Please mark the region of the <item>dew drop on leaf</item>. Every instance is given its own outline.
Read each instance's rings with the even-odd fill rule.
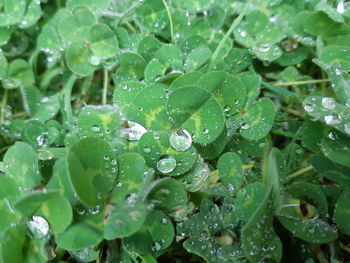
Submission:
[[[128,122],[129,128],[126,128],[121,131],[123,135],[127,137],[128,140],[139,140],[146,131],[147,133],[147,130],[141,125],[135,122],[129,121]]]
[[[334,109],[336,106],[335,100],[332,98],[328,97],[324,97],[322,100],[322,106],[327,109]]]
[[[208,129],[204,129],[203,132],[203,134],[208,134],[209,132],[209,130]]]
[[[157,169],[162,173],[166,174],[172,172],[176,167],[176,161],[174,157],[172,156],[165,155],[158,160],[157,165]]]
[[[249,124],[245,123],[241,125],[241,128],[245,130],[248,129],[249,129]]]
[[[27,226],[30,232],[34,238],[41,238],[47,235],[49,231],[49,227],[48,223],[43,217],[39,216],[33,216],[31,220],[28,223],[27,221]]]
[[[330,115],[326,115],[324,118],[324,122],[325,120],[326,124],[331,125],[335,125],[340,123],[342,121],[338,118],[340,117],[336,114],[328,114]]]
[[[180,151],[182,152],[187,150],[191,147],[192,143],[192,138],[190,134],[187,130],[181,128],[181,129],[178,130],[171,133],[169,140],[171,145],[175,150]]]
[[[167,224],[168,220],[166,218],[162,218],[161,221],[162,224]]]
[[[91,128],[92,131],[95,132],[99,132],[100,131],[100,127],[97,125],[93,125]]]
[[[304,110],[309,113],[313,112],[315,108],[316,107],[312,104],[305,104],[304,106]]]
[[[143,151],[146,153],[150,153],[151,151],[150,147],[144,147]]]

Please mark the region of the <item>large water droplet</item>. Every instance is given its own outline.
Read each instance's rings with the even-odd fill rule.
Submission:
[[[336,103],[334,99],[329,97],[324,97],[322,100],[322,106],[327,109],[334,109],[336,107]]]
[[[165,174],[167,174],[173,171],[176,167],[176,161],[174,157],[166,155],[160,158],[157,163],[157,169],[161,172]]]
[[[129,121],[128,122],[129,128],[126,128],[122,130],[122,134],[127,136],[127,139],[130,140],[139,140],[146,131],[147,133],[147,130],[141,125],[135,122]]]
[[[328,114],[330,115],[326,115],[324,118],[324,119],[326,123],[326,124],[331,125],[335,125],[340,123],[341,122],[340,118],[341,117],[336,114]]]
[[[100,131],[100,127],[97,125],[93,125],[91,128],[92,131],[95,132],[99,132]]]
[[[155,242],[152,247],[152,251],[157,251],[161,250],[161,244],[157,242]]]
[[[304,110],[309,113],[313,112],[315,108],[316,107],[312,104],[305,104],[304,106]]]
[[[241,126],[241,128],[245,130],[248,129],[249,129],[249,124],[247,123],[243,123]]]
[[[39,216],[33,216],[31,221],[27,222],[27,226],[29,230],[34,238],[41,238],[47,235],[49,231],[49,227],[48,223],[43,217]]]
[[[178,130],[171,133],[169,140],[171,145],[175,150],[180,151],[182,152],[187,150],[191,147],[192,143],[192,138],[190,134],[187,130],[181,128],[181,129]]]

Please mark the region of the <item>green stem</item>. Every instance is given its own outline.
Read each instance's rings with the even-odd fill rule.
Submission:
[[[8,94],[8,90],[4,88],[4,92],[1,105],[0,123],[3,123],[4,121],[5,112],[5,108],[7,103]]]
[[[168,6],[166,2],[166,0],[162,0],[166,10],[168,17],[170,25],[170,26],[171,42],[174,43],[174,36],[173,23],[171,14]]]
[[[329,79],[321,79],[317,80],[309,80],[301,81],[287,82],[283,82],[271,84],[274,86],[293,86],[304,85],[311,84],[326,83],[330,81]]]
[[[312,165],[310,165],[308,166],[303,168],[293,173],[288,176],[287,177],[285,180],[284,184],[285,184],[304,174],[308,172],[313,170],[314,169]]]
[[[267,179],[267,175],[268,165],[269,154],[271,150],[272,146],[271,139],[270,137],[267,137],[266,141],[266,145],[265,145],[263,154],[262,163],[262,181],[265,185]]]
[[[108,77],[108,70],[106,69],[104,69],[104,76],[103,89],[102,100],[102,104],[106,104],[107,102],[108,85],[109,80]]]
[[[223,47],[224,44],[232,33],[235,28],[236,28],[243,18],[247,12],[250,5],[250,0],[245,6],[242,11],[239,15],[233,22],[231,26],[224,36],[223,38],[218,45],[213,54],[207,68],[207,71],[210,71],[212,68],[219,54],[219,53]]]
[[[67,122],[70,124],[72,124],[73,120],[73,116],[71,102],[71,96],[73,87],[77,77],[76,75],[72,74],[69,78],[64,87],[64,109],[67,115]]]

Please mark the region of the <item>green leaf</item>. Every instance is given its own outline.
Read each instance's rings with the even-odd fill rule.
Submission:
[[[154,182],[152,188],[147,196],[148,201],[152,204],[154,204],[155,209],[166,210],[172,210],[186,204],[187,199],[187,195],[181,183],[171,178],[164,178]]]
[[[113,76],[113,81],[117,84],[122,81],[137,80],[141,79],[143,77],[146,64],[145,60],[138,54],[134,53],[126,52],[127,53],[123,53],[118,57],[120,66],[116,71]]]
[[[98,214],[85,215],[78,220],[73,223],[70,227],[63,232],[56,235],[55,239],[58,246],[61,248],[72,251],[82,250],[82,249],[95,246],[103,240],[103,213],[99,212]]]
[[[340,69],[345,70],[350,70],[350,65],[349,61],[350,57],[350,48],[346,46],[330,45],[328,45],[322,49],[321,53],[319,58],[320,62],[324,64],[326,68],[330,68],[332,63],[337,62],[339,63],[340,67]]]
[[[158,41],[155,37],[151,36],[145,36],[140,42],[137,49],[140,55],[142,55],[147,61],[151,60],[152,57],[154,57],[154,53],[162,46],[161,42]]]
[[[209,61],[212,55],[212,54],[211,50],[207,47],[203,46],[201,46],[192,50],[186,57],[184,64],[184,68],[185,72],[192,72],[199,69]]]
[[[70,224],[72,220],[72,210],[68,200],[62,195],[56,192],[37,192],[28,194],[22,197],[16,202],[15,207],[19,211],[24,215],[28,217],[33,215],[42,216],[50,223],[51,228],[54,233],[58,233],[64,231]]]
[[[329,136],[324,138],[321,143],[321,149],[323,153],[324,153],[326,157],[335,162],[345,166],[350,167],[350,154],[349,156],[350,148],[350,142],[347,136],[345,136],[339,133],[331,132]]]
[[[1,256],[2,262],[15,263],[22,262],[25,258],[22,248],[25,242],[25,227],[21,224],[19,224],[9,228],[3,233],[0,247],[1,251],[0,255],[2,255],[2,259]]]
[[[344,191],[341,195],[337,201],[334,212],[334,218],[337,225],[341,232],[347,235],[349,235],[350,231],[350,223],[349,225],[350,219],[350,211],[348,205],[350,201],[350,196],[349,191]]]
[[[74,73],[81,76],[87,76],[92,75],[92,74],[95,70],[95,66],[91,65],[89,60],[89,56],[90,56],[88,48],[83,44],[76,43],[72,43],[66,50],[65,53],[65,57],[68,68]]]
[[[146,132],[141,138],[139,144],[139,152],[142,154],[146,161],[148,166],[158,170],[160,172],[158,167],[159,163],[162,158],[170,156],[174,158],[175,162],[175,166],[170,168],[172,170],[165,173],[169,176],[177,176],[183,174],[188,171],[192,168],[197,158],[196,149],[191,145],[187,150],[183,151],[178,151],[172,147],[169,138],[172,135],[168,132],[164,131],[162,132]]]
[[[173,90],[182,87],[187,86],[191,86],[195,85],[200,78],[203,74],[201,72],[195,71],[196,72],[192,72],[186,73],[178,77],[173,81],[169,87],[169,90]]]
[[[40,183],[41,179],[38,169],[38,160],[35,152],[32,147],[25,143],[21,142],[16,142],[6,153],[3,161],[6,175],[14,179],[18,185],[18,186],[26,188],[32,188]]]
[[[33,72],[30,66],[25,60],[21,59],[14,59],[9,65],[8,70],[7,79],[3,81],[3,84],[5,88],[10,89],[17,88],[23,86],[28,86],[32,85],[35,81],[34,73]]]
[[[149,0],[149,1],[142,3],[142,5],[138,7],[138,8],[136,12],[140,19],[143,26],[144,27],[148,30],[155,33],[159,33],[164,30],[167,25],[169,21],[166,11],[163,4],[161,0]]]
[[[114,33],[107,25],[103,24],[94,24],[90,29],[88,36],[88,40],[90,43],[90,47],[94,55],[102,59],[107,59],[107,58],[115,56],[118,50],[118,42],[116,37]]]
[[[136,81],[124,81],[122,82],[118,82],[115,87],[114,93],[113,94],[113,98],[115,103],[120,109],[123,114],[126,114],[128,108],[132,106],[132,102],[134,98],[140,90],[142,90],[145,86],[144,84]]]
[[[137,253],[148,254],[152,254],[165,249],[170,246],[173,241],[175,235],[173,226],[169,218],[162,212],[154,210],[148,213],[146,220],[144,224],[139,231],[132,235],[123,239],[123,245],[130,251]]]
[[[242,165],[242,163],[240,157],[235,153],[231,152],[227,152],[220,156],[220,157],[218,161],[218,167],[219,173],[221,180],[225,185],[233,188],[234,189],[240,189],[243,182]]]
[[[86,137],[88,138],[82,139],[73,145],[68,151],[68,157],[67,155],[69,175],[74,188],[80,200],[88,206],[95,206],[101,203],[108,193],[116,179],[117,169],[117,164],[110,147],[107,143],[100,139],[95,137]]]
[[[350,98],[350,82],[348,75],[346,71],[342,71],[341,68],[340,63],[336,62],[331,65],[331,66],[328,73],[329,75],[330,80],[332,83],[331,87],[332,87],[338,99],[341,103],[346,104]]]
[[[130,202],[134,202],[133,200],[134,196],[137,200],[143,196],[138,196],[146,182],[145,176],[148,171],[145,160],[142,156],[136,153],[126,153],[126,154],[119,156],[117,160],[120,170],[118,174],[117,182],[112,192],[111,197],[111,202],[121,206],[127,204],[130,200]],[[129,201],[127,198],[131,198]]]
[[[110,138],[112,137],[113,133],[117,129],[121,122],[121,117],[119,113],[117,108],[108,105],[104,105],[98,106],[88,105],[83,108],[80,113],[78,119],[78,132],[81,137],[85,137],[89,136],[93,137]]]
[[[49,181],[46,185],[47,190],[59,190],[59,192],[67,198],[71,204],[73,204],[77,203],[77,200],[75,196],[75,192],[72,184],[69,177],[67,165],[67,161],[63,159],[56,161],[53,167],[52,175]]]
[[[328,125],[333,127],[342,132],[346,134],[350,134],[350,117],[349,113],[350,111],[347,107],[336,102],[332,97],[310,96],[305,99],[303,103],[304,105],[304,109],[309,115],[315,119],[323,122]]]
[[[264,260],[270,259],[276,262],[280,262],[282,255],[282,244],[279,238],[274,231],[272,224],[273,218],[273,194],[271,186],[267,191],[265,195],[259,206],[242,229],[242,233],[243,247],[246,254],[249,259],[254,262],[258,262]]]
[[[224,110],[226,114],[234,114],[241,108],[245,101],[246,97],[246,91],[245,87],[240,80],[225,72],[221,71],[212,71],[205,74],[198,80],[197,85],[202,88],[212,93],[215,97],[220,103]]]
[[[169,127],[169,119],[168,114],[165,107],[166,101],[167,87],[163,84],[154,84],[141,89],[133,99],[125,113],[127,118],[132,121],[139,123],[147,129],[161,129]]]
[[[310,183],[302,182],[296,182],[290,186],[286,189],[293,197],[304,200],[314,205],[319,209],[319,213],[323,218],[327,218],[328,216],[328,204],[325,196],[322,190],[316,185]]]
[[[313,219],[301,219],[289,217],[281,216],[277,216],[282,225],[290,231],[297,237],[308,242],[313,243],[321,244],[330,242],[337,238],[337,233],[335,229],[326,222],[320,219],[315,218]]]
[[[8,176],[4,175],[0,175],[0,200],[8,198],[6,199],[8,199],[12,201],[16,200],[16,197],[20,194],[18,185],[16,181],[12,178]]]
[[[17,23],[20,22],[25,12],[26,8],[26,4],[24,1],[20,0],[3,0],[2,3],[3,9],[1,14],[0,15],[0,25],[1,27],[5,26],[9,26]]]
[[[258,140],[264,137],[269,132],[272,127],[274,121],[276,109],[273,103],[270,99],[266,98],[262,98],[254,104],[248,108],[246,114],[244,114],[240,131],[241,136],[247,139],[252,140]]]
[[[97,20],[95,16],[88,8],[84,7],[78,7],[73,11],[72,15],[66,17],[62,19],[59,23],[58,27],[58,31],[62,39],[63,39],[69,42],[83,42],[88,39],[90,29],[95,23],[96,25]]]
[[[167,109],[174,127],[181,127],[189,131],[192,135],[193,141],[197,143],[208,143],[213,141],[222,133],[224,126],[224,117],[223,110],[218,101],[207,91],[201,88],[193,86],[188,87],[184,87],[174,90],[169,96],[167,104]]]
[[[6,58],[3,52],[1,50],[0,52],[0,64],[2,65],[0,69],[0,78],[5,78],[7,74],[7,69],[8,63]]]
[[[112,240],[116,238],[121,238],[129,236],[133,234],[140,229],[144,222],[146,218],[147,214],[147,210],[145,206],[141,205],[135,206],[128,206],[120,207],[113,209],[108,213],[110,213],[105,221],[104,238],[108,240]]]
[[[238,191],[236,198],[234,201],[235,210],[234,211],[234,217],[236,217],[240,220],[244,221],[248,221],[253,215],[257,210],[261,204],[267,192],[267,188],[264,184],[257,182],[250,184]]]
[[[40,18],[42,14],[41,5],[40,7],[40,2],[33,0],[28,4],[26,12],[22,19],[20,26],[22,28],[28,28],[34,25]]]

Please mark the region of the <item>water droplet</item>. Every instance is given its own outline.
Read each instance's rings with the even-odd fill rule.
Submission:
[[[162,224],[167,224],[168,221],[167,218],[162,218],[161,221]]]
[[[336,135],[332,132],[329,132],[328,137],[329,139],[334,140],[336,139]]]
[[[91,128],[92,131],[95,132],[99,132],[100,131],[100,127],[97,125],[93,125]]]
[[[231,109],[232,108],[228,105],[225,105],[224,108],[224,112],[229,112]]]
[[[126,128],[121,131],[123,135],[126,135],[128,140],[139,140],[146,131],[147,133],[147,130],[141,125],[135,122],[129,121],[128,122],[129,128]]]
[[[203,132],[203,134],[208,134],[209,132],[209,130],[208,129],[204,129]]]
[[[103,159],[104,157],[104,160],[109,160],[109,156],[108,155],[104,155]]]
[[[343,14],[345,12],[344,3],[343,1],[340,1],[338,4],[336,9],[338,13]]]
[[[145,153],[150,153],[151,152],[151,148],[149,147],[144,147],[144,149],[143,149]]]
[[[341,69],[337,68],[335,70],[335,74],[338,76],[340,76],[342,73]]]
[[[155,242],[152,247],[152,249],[151,247],[152,251],[160,251],[161,249],[161,244],[157,242]]]
[[[334,109],[336,107],[336,103],[334,99],[329,97],[324,97],[322,100],[322,106],[327,109]]]
[[[169,140],[171,145],[175,150],[180,151],[182,152],[187,150],[191,147],[192,143],[192,138],[190,134],[187,130],[181,128],[181,129],[178,130],[171,133]]]
[[[114,166],[117,165],[117,160],[116,159],[112,159],[110,163],[112,163],[110,164]]]
[[[157,165],[157,169],[161,172],[165,174],[167,174],[173,171],[176,167],[176,161],[174,157],[172,156],[165,155],[158,160]]]
[[[241,126],[241,128],[245,130],[248,129],[249,129],[249,124],[247,123],[243,123]]]
[[[123,185],[123,183],[121,182],[119,182],[115,185],[118,187],[122,187]]]
[[[33,219],[26,223],[29,230],[34,238],[41,238],[47,235],[49,231],[49,225],[48,223],[43,217],[39,216],[34,216],[31,218]]]
[[[350,135],[350,123],[346,123],[345,125],[344,123],[344,129],[347,134]]]
[[[94,215],[99,213],[100,212],[100,208],[98,204],[97,206],[93,207],[91,207],[89,208],[89,212]]]
[[[98,66],[101,62],[101,59],[99,57],[92,55],[90,56],[89,56],[88,60],[90,64],[94,66]]]
[[[310,113],[314,111],[315,107],[315,105],[311,104],[306,104],[305,103],[304,108],[305,111]]]
[[[328,114],[330,115],[326,115],[324,118],[324,119],[326,123],[326,124],[331,125],[335,125],[340,123],[341,122],[340,118],[341,117],[336,114]]]

